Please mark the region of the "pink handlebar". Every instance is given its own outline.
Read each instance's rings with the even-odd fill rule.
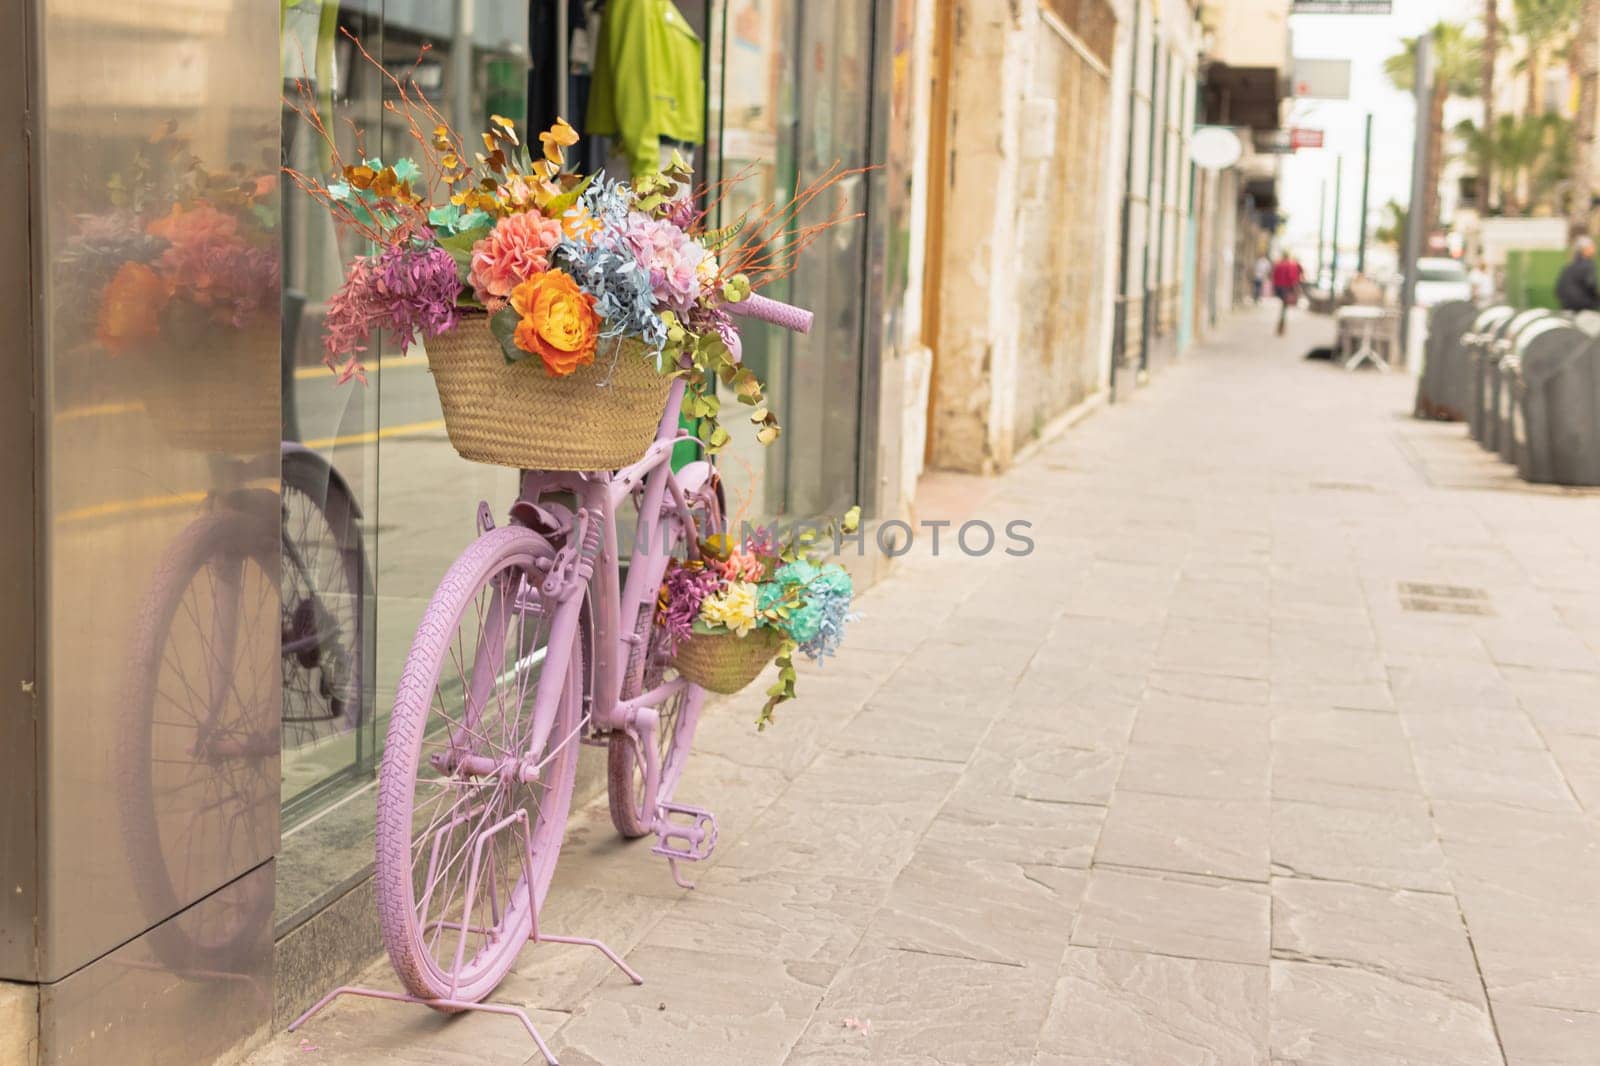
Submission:
[[[726,305],[728,311],[734,314],[768,322],[801,334],[809,334],[815,317],[811,311],[755,294],[751,294],[741,301]]]

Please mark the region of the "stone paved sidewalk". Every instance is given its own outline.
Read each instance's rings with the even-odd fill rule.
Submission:
[[[1285,1064],[1539,1066],[1600,1061],[1600,497],[1523,488],[1452,427],[1411,422],[1409,379],[1340,372],[1298,357],[1324,330],[1307,323],[1275,342],[1266,314],[1242,316],[1219,338],[1125,402],[1099,412],[1000,480],[934,479],[923,498],[924,515],[1032,521],[1038,549],[1026,558],[918,554],[867,595],[844,658],[802,678],[802,700],[761,736],[749,728],[759,696],[725,703],[707,722],[681,797],[719,811],[724,845],[692,894],[677,890],[646,844],[619,845],[600,806],[577,816],[544,920],[547,930],[605,937],[649,979],[636,989],[583,948],[531,948],[495,998],[530,1006],[566,1065],[815,1066]],[[350,1000],[255,1056],[255,1063],[537,1062],[514,1022],[479,1016],[451,1020],[391,1005]]]

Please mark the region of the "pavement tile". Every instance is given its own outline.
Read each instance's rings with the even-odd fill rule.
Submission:
[[[1261,800],[1266,798],[1268,789],[1268,745],[1262,741],[1252,744],[1205,744],[1207,737],[1197,731],[1186,746],[1135,742],[1130,748],[1117,783],[1119,788],[1139,792],[1229,800]]]
[[[1396,794],[1397,803],[1380,810],[1289,801],[1273,801],[1271,819],[1271,858],[1273,870],[1281,875],[1354,882],[1389,888],[1406,888],[1427,891],[1449,891],[1450,884],[1441,852],[1424,805]]]
[[[1222,676],[1212,674],[1156,669],[1149,672],[1147,689],[1149,698],[1153,699],[1159,696],[1170,696],[1232,708],[1248,704],[1266,705],[1269,701],[1270,687],[1267,680]]]
[[[954,710],[928,706],[927,701],[895,700],[870,702],[826,742],[836,751],[864,753],[965,763],[992,725],[991,716],[998,708],[963,696]]]
[[[1596,1049],[1600,1047],[1600,1012],[1563,1011],[1535,1006],[1496,1002],[1494,1012],[1495,1021],[1504,1051],[1506,1066],[1589,1066],[1596,1061]]]
[[[987,783],[997,793],[1043,802],[1105,804],[1109,799],[1123,760],[1123,754],[1116,749],[1079,747],[1054,732],[1005,723],[988,734],[967,770],[967,778],[981,788]]]
[[[895,948],[1004,964],[1055,967],[1066,945],[1087,879],[1085,872],[992,858],[968,848],[951,846],[939,839],[926,841],[900,873],[871,924],[868,936],[873,942]]]
[[[1409,706],[1399,715],[1404,732],[1411,741],[1419,745],[1436,747],[1460,744],[1508,749],[1543,750],[1547,746],[1526,713],[1519,709],[1486,708],[1482,709],[1448,708],[1432,714]]]
[[[1268,627],[1263,624],[1176,618],[1170,618],[1158,649],[1156,661],[1161,669],[1247,678],[1266,678],[1270,668],[1270,640]]]
[[[1549,737],[1549,747],[1568,786],[1584,809],[1592,815],[1600,815],[1600,736],[1580,736],[1556,734]]]
[[[996,792],[990,787],[967,783],[959,786],[925,832],[924,843],[950,847],[966,847],[974,853],[1021,864],[1040,864],[1082,869],[1089,867],[1106,813],[1106,807],[1096,805],[1044,802]]]
[[[808,877],[800,871],[750,872],[719,866],[706,871],[688,871],[697,888],[684,894],[668,909],[659,913],[642,943],[655,947],[840,965],[851,955],[888,891],[885,882],[833,876]]]
[[[1037,1066],[1267,1066],[1268,970],[1262,966],[1181,958],[1146,953],[1073,947],[1065,954],[1053,1009],[1039,1038]]]
[[[1336,737],[1326,740],[1275,739],[1272,745],[1272,793],[1275,798],[1308,800],[1315,802],[1350,789],[1398,791],[1420,796],[1421,789],[1410,749],[1392,716],[1372,712],[1333,712],[1356,719],[1358,727],[1371,727],[1371,736],[1362,744],[1351,743],[1352,738]],[[1315,721],[1326,717],[1306,715],[1274,719],[1274,734],[1294,736],[1299,732],[1294,724],[1306,719]]]
[[[1271,884],[1272,910],[1272,953],[1275,958],[1351,967],[1440,990],[1472,1002],[1482,1002],[1482,987],[1468,934],[1455,899],[1448,895],[1376,888],[1363,885],[1275,877]]]
[[[828,1066],[850,1063],[897,1066],[932,1066],[937,1063],[960,1063],[964,1066],[1013,1066],[1030,1060],[1050,1005],[1050,988],[1041,986],[1038,970],[868,944],[834,978],[817,1010],[786,1057],[722,1058],[728,1063],[782,1063],[786,1066]],[[657,1062],[637,1056],[616,1061]]]
[[[1271,963],[1271,1052],[1273,1062],[1301,1066],[1484,1066],[1502,1061],[1489,1014],[1484,1007],[1439,990],[1362,969],[1280,960]]]
[[[1173,695],[1152,690],[1148,692],[1139,707],[1131,738],[1131,744],[1182,747],[1192,747],[1199,743],[1230,749],[1263,749],[1270,727],[1271,713],[1266,703],[1226,703]]]
[[[1502,674],[1521,707],[1545,734],[1559,733],[1600,736],[1600,715],[1595,714],[1595,708],[1600,707],[1600,677],[1593,674],[1506,668]]]
[[[1265,885],[1163,872],[1096,866],[1090,874],[1087,890],[1071,936],[1075,946],[1129,950],[1196,959],[1264,965],[1269,957],[1268,916],[1271,901]]]
[[[1443,801],[1486,801],[1557,812],[1578,810],[1577,803],[1559,767],[1548,752],[1485,745],[1417,743],[1413,745],[1419,773],[1430,796]]]
[[[1272,700],[1275,707],[1325,708],[1330,707],[1344,709],[1387,711],[1395,709],[1395,697],[1388,682],[1376,681],[1320,680],[1278,675],[1271,678]]]
[[[1395,700],[1402,707],[1429,710],[1452,707],[1511,709],[1516,706],[1516,696],[1498,668],[1488,663],[1420,657],[1389,666],[1389,680]]]
[[[1216,800],[1143,793],[1119,789],[1113,795],[1095,856],[1096,863],[1189,873],[1264,882],[1268,873],[1268,806],[1265,800]]]
[[[729,1063],[778,1063],[807,1026],[824,994],[832,969],[815,963],[650,946],[631,951],[627,961],[647,978],[643,987],[613,980],[596,988],[551,1043],[564,1066],[600,1066],[623,1062],[647,1062],[655,1066],[693,1066],[706,1063],[709,1052]]]
[[[888,880],[908,861],[917,840],[937,813],[960,774],[953,764],[861,754],[823,755],[784,792],[781,802],[763,813],[744,836],[719,850],[720,861],[746,871],[801,870],[811,874]]]

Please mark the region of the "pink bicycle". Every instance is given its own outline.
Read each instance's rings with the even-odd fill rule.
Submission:
[[[607,745],[610,809],[615,828],[627,838],[656,833],[655,853],[666,857],[680,886],[679,862],[704,860],[716,846],[716,824],[711,812],[673,802],[704,702],[704,690],[671,673],[655,623],[657,594],[670,557],[697,554],[701,540],[724,529],[723,501],[715,469],[703,460],[672,471],[672,448],[687,437],[678,427],[685,380],[675,380],[654,441],[640,461],[617,472],[525,472],[507,525],[496,528],[487,503],[479,508],[480,535],[448,570],[424,614],[401,676],[380,772],[375,886],[384,943],[405,993],[346,988],[332,992],[289,1027],[294,1030],[342,993],[421,1003],[442,1011],[481,1010],[517,1017],[550,1063],[557,1061],[522,1008],[480,1002],[500,983],[529,939],[599,948],[636,984],[642,978],[599,941],[546,934],[537,921],[555,869],[570,808],[579,743]],[[729,309],[804,333],[811,327],[810,312],[753,295]],[[623,574],[618,517],[633,509],[632,556]]]

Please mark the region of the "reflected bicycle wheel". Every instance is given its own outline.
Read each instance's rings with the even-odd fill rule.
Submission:
[[[285,449],[282,458],[282,534],[280,579],[282,611],[282,745],[286,752],[358,727],[364,719],[364,637],[366,564],[358,510],[343,483],[319,454]]]
[[[222,511],[199,518],[175,540],[157,568],[138,619],[130,659],[119,778],[122,819],[135,888],[146,920],[154,925],[271,854],[276,841],[279,750],[277,682],[261,653],[275,641],[278,623],[277,550],[254,513]],[[152,940],[164,963],[189,973],[230,965],[242,944],[258,940],[271,918],[272,894],[235,891],[217,896],[220,905],[206,909],[201,924],[165,922]]]

